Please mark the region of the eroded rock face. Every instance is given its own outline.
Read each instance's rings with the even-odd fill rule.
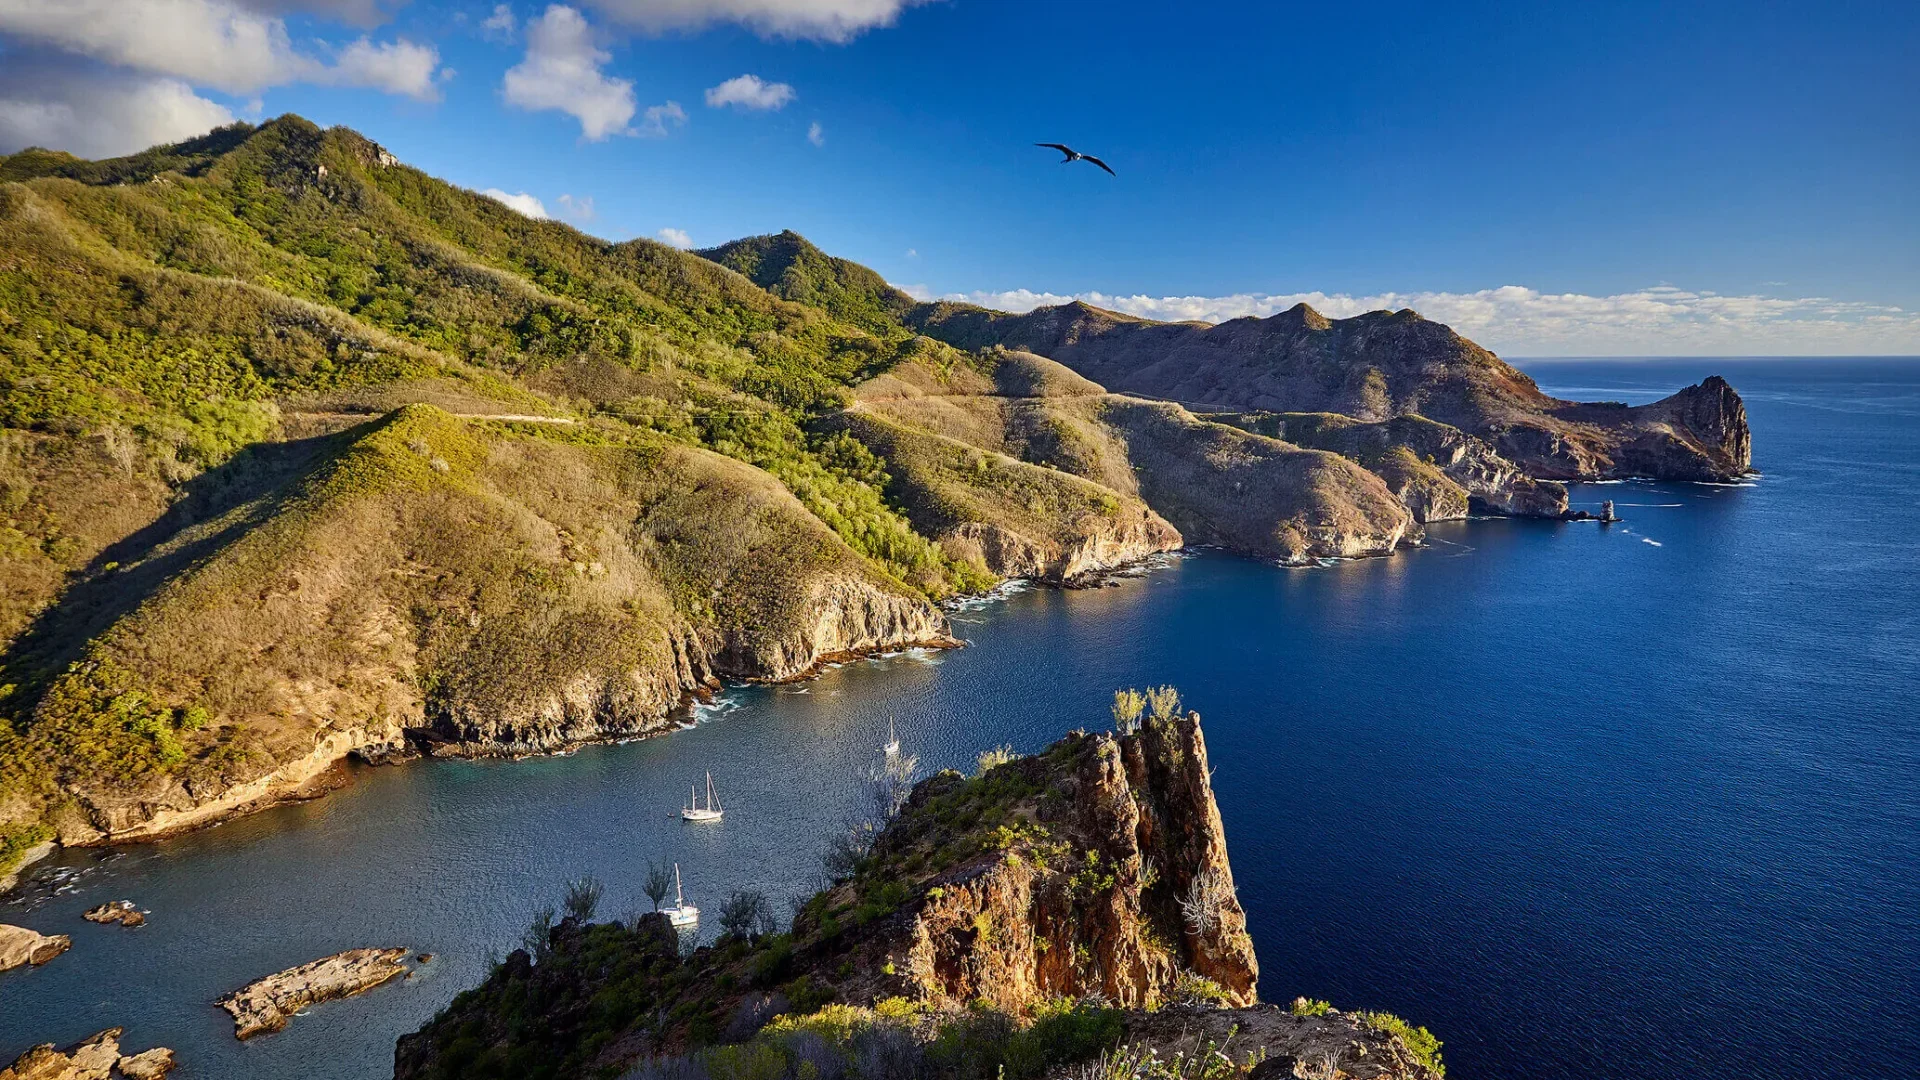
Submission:
[[[1177,721],[1150,723],[1137,735],[1122,739],[1104,735],[1075,737],[1045,755],[1060,760],[1046,777],[1049,794],[1032,805],[1033,820],[1047,835],[938,875],[905,929],[894,965],[911,997],[958,1006],[980,998],[1012,1011],[1050,998],[1098,995],[1121,1006],[1144,1009],[1171,999],[1184,972],[1215,982],[1231,1003],[1249,1004],[1255,999],[1258,968],[1226,856],[1224,833],[1208,780],[1206,750],[1196,714]],[[956,781],[937,778],[917,790],[908,811],[935,806]],[[902,854],[884,845],[876,850],[882,859]]]
[[[0,1080],[161,1080],[174,1066],[174,1053],[168,1048],[156,1048],[137,1055],[122,1056],[117,1045],[124,1029],[110,1028],[64,1050],[57,1049],[54,1044],[42,1044],[25,1052],[8,1068],[0,1071]]]
[[[236,1038],[243,1039],[284,1029],[295,1011],[317,1003],[354,995],[410,974],[404,962],[410,950],[403,948],[365,948],[346,951],[258,980],[216,1002],[234,1017]]]
[[[71,939],[66,935],[44,935],[24,927],[0,924],[0,972],[23,966],[37,966],[48,962],[71,947]]]
[[[1307,449],[1204,420],[1175,405],[1115,397],[1102,400],[1101,415],[1123,438],[1144,499],[1178,528],[1190,543],[1205,543],[1294,565],[1326,557],[1346,558],[1386,555],[1421,532],[1412,515],[1377,476],[1337,454]]]
[[[1534,479],[1484,441],[1447,424],[1410,414],[1384,421],[1365,422],[1332,413],[1209,413],[1211,418],[1298,445],[1341,453],[1382,477],[1421,522],[1455,519],[1474,512],[1536,517],[1559,517],[1567,511],[1568,497],[1564,484]]]

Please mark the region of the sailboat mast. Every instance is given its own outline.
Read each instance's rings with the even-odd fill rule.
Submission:
[[[676,861],[675,871],[676,907],[684,907],[684,901],[681,884],[680,869]]]

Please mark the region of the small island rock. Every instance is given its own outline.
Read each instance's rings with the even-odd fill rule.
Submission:
[[[43,935],[23,927],[0,924],[0,972],[22,966],[43,964],[64,952],[71,946],[71,939],[65,935]]]
[[[103,924],[116,923],[126,928],[138,927],[145,923],[145,915],[129,900],[118,900],[102,904],[86,912],[82,917],[89,921]]]
[[[121,1055],[118,1042],[124,1030],[116,1027],[104,1030],[64,1050],[57,1049],[54,1044],[42,1044],[26,1051],[8,1068],[0,1071],[0,1080],[162,1080],[175,1065],[173,1050],[159,1047],[131,1057]]]
[[[172,1071],[176,1063],[174,1052],[170,1049],[162,1047],[152,1049],[140,1054],[120,1058],[116,1066],[120,1074],[128,1080],[160,1080]]]
[[[411,950],[404,948],[363,948],[342,952],[259,980],[219,1000],[218,1004],[235,1018],[236,1038],[244,1040],[258,1034],[279,1031],[299,1009],[318,1003],[354,995],[409,973],[403,961]]]

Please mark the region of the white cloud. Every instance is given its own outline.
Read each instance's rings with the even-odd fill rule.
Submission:
[[[824,129],[820,123],[815,121],[808,127],[807,140],[816,147],[823,147],[825,143]]]
[[[376,44],[363,36],[342,50],[332,68],[320,71],[315,81],[372,88],[388,93],[405,95],[421,100],[438,98],[437,83],[442,77],[451,77],[451,70],[440,68],[438,51],[435,47],[399,41]]]
[[[502,85],[507,102],[527,110],[557,110],[573,116],[580,122],[584,138],[597,141],[613,134],[631,134],[627,126],[637,109],[631,81],[609,77],[600,70],[612,57],[594,43],[593,32],[584,17],[574,8],[554,3],[538,18],[526,23],[528,46],[524,61],[507,71]]]
[[[693,244],[689,235],[685,230],[668,227],[660,229],[656,235],[661,242],[673,247],[684,250],[693,248]]]
[[[648,107],[644,112],[642,121],[636,133],[642,137],[653,138],[662,138],[668,136],[670,127],[684,126],[688,118],[684,110],[677,102],[669,100],[663,104]]]
[[[81,77],[29,66],[0,71],[0,154],[31,146],[58,148],[92,159],[130,154],[156,144],[180,141],[235,120],[224,106],[196,95],[191,87],[180,80],[89,76]]]
[[[1281,295],[1250,293],[1215,296],[1115,295],[1092,291],[1068,295],[1022,289],[951,294],[942,297],[1015,312],[1078,300],[1100,307],[1157,320],[1219,322],[1248,316],[1265,318],[1302,302],[1331,317],[1343,318],[1374,310],[1410,307],[1495,351],[1517,355],[1724,355],[1920,353],[1920,314],[1895,307],[1814,297],[1731,296],[1662,286],[1607,296],[1545,292],[1511,285],[1466,293],[1430,291],[1359,296],[1316,292]],[[918,299],[931,299],[922,286],[900,286]]]
[[[480,25],[485,36],[502,40],[510,40],[514,35],[518,25],[516,17],[510,5],[501,2],[495,6],[491,14]]]
[[[551,216],[541,200],[528,193],[510,193],[497,188],[487,188],[479,193],[501,203],[527,217],[542,220],[547,219]],[[562,196],[563,203],[567,197]]]
[[[345,48],[334,64],[292,47],[285,22],[271,12],[300,5],[342,17],[375,19],[380,9],[373,3],[273,4],[265,11],[231,0],[0,0],[0,34],[91,58],[113,66],[237,94],[250,94],[275,86],[301,82],[367,87],[419,97],[432,97],[438,49],[401,40],[377,45],[363,37]]]
[[[597,9],[612,18],[653,34],[674,30],[696,31],[722,22],[743,25],[762,36],[844,43],[869,30],[892,25],[904,9],[930,0],[586,0]]]
[[[559,216],[575,222],[585,222],[593,220],[597,215],[594,200],[591,196],[579,197],[563,193],[556,198],[559,208]]]
[[[919,254],[916,248],[910,248],[905,251],[905,256],[910,259],[919,259]]]
[[[742,74],[705,91],[706,105],[716,108],[731,106],[748,110],[779,110],[798,96],[790,85],[778,82],[768,83],[751,74]]]

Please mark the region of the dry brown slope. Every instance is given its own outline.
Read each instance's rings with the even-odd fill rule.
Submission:
[[[908,319],[913,326],[960,347],[978,348],[999,344],[1045,355],[1114,390],[1221,409],[1281,412],[1334,412],[1371,422],[1416,413],[1478,435],[1538,479],[1586,479],[1643,474],[1675,479],[1728,479],[1750,469],[1750,441],[1738,396],[1717,377],[1651,406],[1618,409],[1563,401],[1542,393],[1532,379],[1454,331],[1408,310],[1378,311],[1335,321],[1302,304],[1266,319],[1247,317],[1219,324],[1152,322],[1074,302],[1017,316],[956,304],[925,304]]]
[[[1300,447],[1205,420],[1174,404],[1114,394],[1044,358],[1011,350],[987,355],[987,371],[927,372],[906,364],[858,389],[859,410],[1026,461],[1078,475],[1128,497],[1137,495],[1192,542],[1212,544],[1253,555],[1297,563],[1317,558],[1386,554],[1418,531],[1410,513],[1379,478],[1339,455]]]

